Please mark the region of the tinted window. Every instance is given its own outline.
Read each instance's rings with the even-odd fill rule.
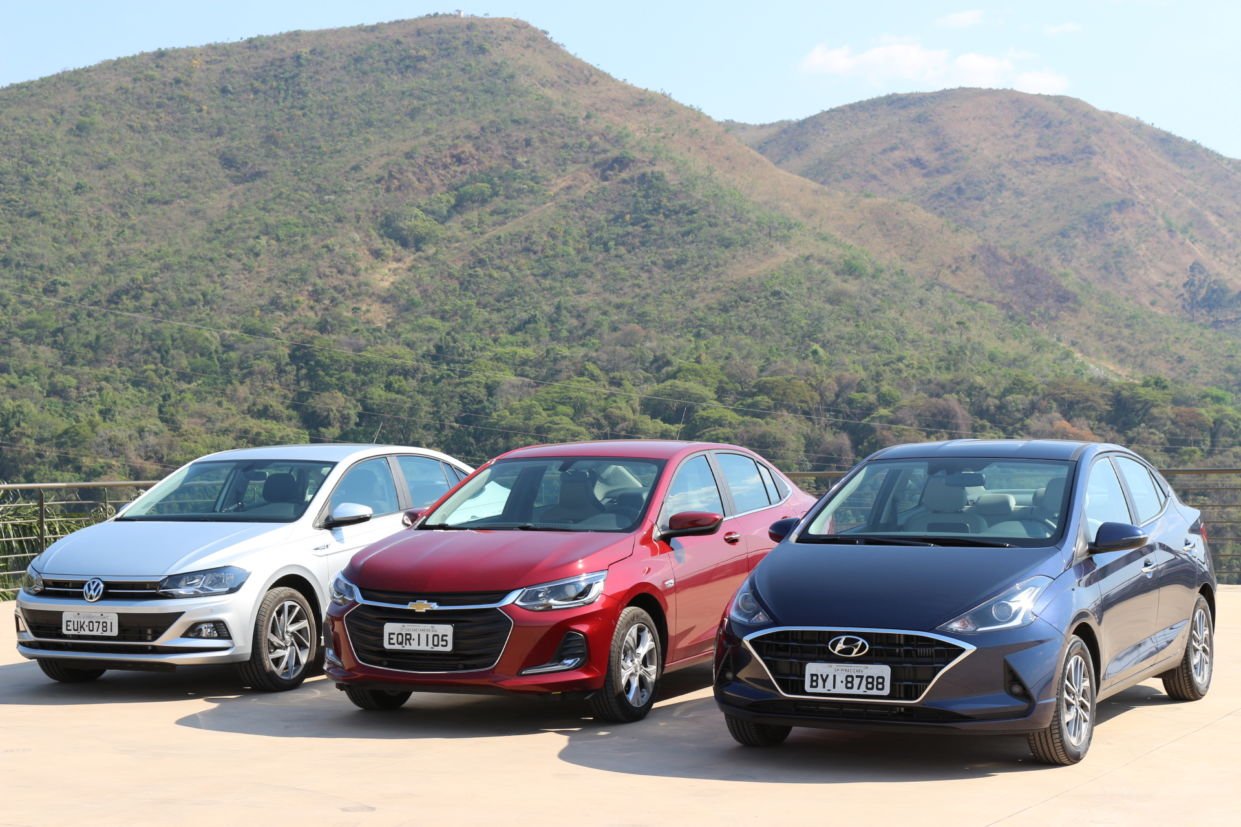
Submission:
[[[1086,520],[1088,536],[1093,539],[1100,525],[1106,522],[1130,523],[1132,522],[1120,483],[1110,462],[1105,459],[1095,463],[1091,469],[1085,494],[1084,515]]]
[[[729,453],[717,453],[716,460],[732,496],[737,513],[743,513],[767,507],[770,503],[765,486],[756,463],[747,456]]]
[[[689,511],[704,511],[720,514],[724,513],[721,497],[715,479],[705,455],[698,455],[684,462],[677,471],[670,486],[666,499],[660,523],[666,525],[668,518],[673,514]]]
[[[1139,523],[1144,523],[1157,515],[1163,507],[1163,499],[1147,468],[1140,463],[1125,457],[1117,457],[1116,462],[1133,498]]]
[[[330,511],[346,502],[353,503],[370,507],[375,515],[391,514],[398,510],[397,493],[392,473],[386,458],[379,457],[360,462],[351,468],[345,475],[332,493],[330,504]]]
[[[406,483],[413,508],[422,508],[432,503],[445,493],[450,486],[444,472],[444,466],[438,461],[431,458],[405,455],[397,457],[397,462]]]

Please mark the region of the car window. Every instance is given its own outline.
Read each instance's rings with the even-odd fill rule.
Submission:
[[[437,460],[431,458],[406,455],[398,455],[396,459],[408,490],[412,508],[423,508],[431,504],[446,492],[450,486],[448,479],[445,475],[445,466]]]
[[[165,520],[215,522],[290,522],[300,517],[333,467],[333,463],[287,460],[246,459],[242,460],[198,461],[176,472],[134,502],[118,519],[123,521],[142,520]]]
[[[771,504],[762,478],[757,465],[751,458],[742,455],[730,453],[716,453],[716,459],[721,473],[731,493],[737,513],[744,513],[767,507]]]
[[[1095,463],[1091,468],[1086,488],[1084,507],[1083,513],[1086,521],[1088,536],[1093,540],[1099,527],[1106,522],[1132,523],[1132,518],[1129,512],[1119,480],[1110,461],[1103,459]]]
[[[760,475],[764,484],[768,497],[770,503],[776,503],[783,499],[779,489],[776,485],[772,472],[765,466],[761,463],[756,464]]]
[[[1133,498],[1139,523],[1144,523],[1156,516],[1163,508],[1163,499],[1160,492],[1146,467],[1140,463],[1126,457],[1117,457],[1116,462]]]
[[[660,521],[661,525],[666,526],[668,518],[674,514],[689,511],[701,511],[724,514],[722,501],[715,478],[705,455],[698,455],[687,460],[678,468],[669,488]]]
[[[393,513],[398,510],[398,501],[394,479],[386,457],[379,457],[363,461],[353,466],[343,477],[332,494],[329,508],[333,510],[343,503],[347,502],[370,507],[376,516]]]

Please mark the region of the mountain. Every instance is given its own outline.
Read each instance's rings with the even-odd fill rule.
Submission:
[[[1060,271],[1036,249],[994,241],[988,228],[940,214],[902,193],[886,195],[779,169],[720,123],[662,96],[615,81],[519,21],[438,16],[393,24],[258,38],[239,43],[154,52],[0,89],[0,429],[0,478],[10,480],[155,473],[211,449],[282,441],[375,440],[428,444],[477,462],[513,444],[604,436],[677,436],[744,441],[788,468],[841,466],[888,442],[966,434],[1094,435],[1133,442],[1158,459],[1225,461],[1241,423],[1232,401],[1237,338],[1215,319],[1182,319],[1136,302],[1116,306],[1105,282]]]

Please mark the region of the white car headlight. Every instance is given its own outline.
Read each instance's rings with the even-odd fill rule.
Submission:
[[[333,604],[340,606],[360,602],[361,598],[356,585],[344,577],[343,573],[338,573],[331,583],[330,588],[330,599]]]
[[[1019,582],[1007,590],[954,619],[940,626],[939,630],[951,633],[973,633],[1021,627],[1030,624],[1035,618],[1033,608],[1038,597],[1052,581],[1045,576],[1035,576]]]
[[[596,601],[602,593],[607,575],[606,570],[528,587],[522,590],[515,601],[516,605],[534,611],[574,608],[590,604]]]
[[[29,566],[24,573],[21,585],[21,589],[27,593],[33,595],[39,594],[43,590],[44,586],[43,579],[40,573],[33,566]]]
[[[232,565],[206,570],[167,576],[160,581],[159,593],[165,596],[174,598],[229,594],[238,591],[247,579],[249,572]]]
[[[747,578],[740,587],[730,606],[728,615],[730,620],[745,626],[751,626],[772,623],[771,618],[756,597],[750,579]]]

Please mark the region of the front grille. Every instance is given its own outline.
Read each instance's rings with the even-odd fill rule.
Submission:
[[[118,599],[134,600],[157,599],[167,599],[167,596],[159,593],[160,580],[146,581],[125,581],[104,579],[104,590],[101,600]],[[50,579],[45,578],[40,596],[82,599],[83,588],[88,579],[82,578],[66,579],[62,578]]]
[[[755,636],[748,643],[760,658],[784,694],[805,696],[805,667],[807,663],[837,663],[854,665],[881,664],[891,666],[891,689],[885,700],[916,702],[944,668],[965,652],[965,647],[922,635],[892,632],[859,632],[824,629],[785,629]],[[869,643],[869,650],[864,655],[853,658],[839,658],[828,649],[828,641],[842,634],[857,635]],[[866,696],[837,696],[866,701]]]
[[[420,601],[434,603],[441,607],[476,606],[490,606],[501,602],[510,592],[506,591],[498,592],[419,593],[396,592],[368,589],[360,589],[363,600],[404,606],[411,602]]]
[[[360,604],[345,617],[345,624],[355,653],[361,662],[372,666],[411,672],[457,672],[489,669],[498,661],[512,626],[512,620],[500,609],[444,610],[422,612]],[[453,652],[444,652],[390,650],[383,647],[383,628],[385,623],[450,624],[453,628]]]
[[[827,721],[876,723],[883,722],[941,724],[958,722],[968,720],[965,716],[950,711],[895,704],[843,703],[834,701],[778,700],[757,702],[749,705],[746,709],[758,714],[788,715]]]
[[[65,635],[62,630],[62,613],[58,611],[38,610],[23,608],[22,612],[30,633],[37,638],[104,643],[146,643],[158,640],[183,613],[179,612],[159,613],[118,613],[118,634],[114,636],[80,635]]]

